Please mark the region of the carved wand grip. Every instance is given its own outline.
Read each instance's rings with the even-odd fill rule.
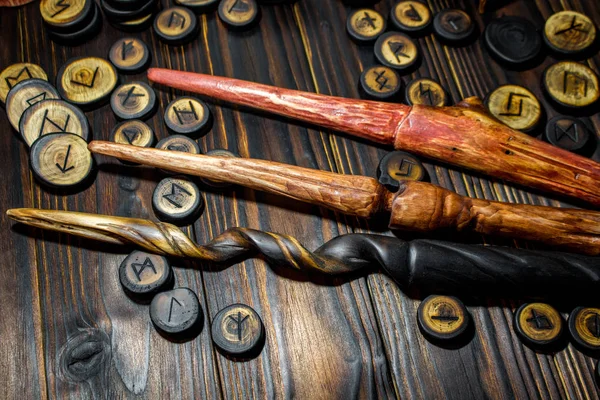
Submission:
[[[443,188],[422,182],[404,181],[392,202],[390,228],[405,229],[425,232],[438,229],[471,230],[484,234],[505,236],[537,241],[571,251],[594,255],[600,254],[600,213],[594,211],[505,203],[465,197]]]
[[[176,172],[233,183],[329,208],[347,214],[363,217],[370,217],[385,210],[391,211],[390,228],[431,232],[438,229],[471,230],[486,234],[492,234],[537,241],[572,251],[593,255],[600,254],[600,212],[505,203],[468,198],[429,183],[405,181],[397,194],[389,192],[373,178],[333,173],[262,160],[215,157],[118,144],[110,142],[92,141],[88,146],[92,152],[113,156],[123,160],[156,167]]]
[[[152,68],[147,72],[149,80],[175,88],[296,119],[389,145],[420,155],[481,172],[490,176],[515,182],[526,186],[576,198],[600,206],[600,165],[596,162],[543,142],[508,127],[489,115],[482,106],[478,99],[470,98],[454,107],[409,106],[328,96],[281,88],[234,79],[172,70]]]
[[[600,258],[562,253],[520,250],[507,248],[452,244],[440,241],[418,240],[407,242],[391,236],[356,234],[343,235],[329,241],[313,252],[306,249],[295,239],[289,236],[243,228],[232,228],[203,245],[196,244],[174,225],[141,219],[62,211],[31,209],[12,209],[7,212],[9,217],[24,224],[116,244],[132,243],[154,253],[182,257],[186,257],[231,264],[257,256],[263,258],[271,265],[334,275],[364,270],[384,269],[401,287],[433,293],[500,295],[515,295],[527,297],[564,297],[566,291],[579,300],[593,296],[592,301],[599,302],[596,295],[600,282]]]

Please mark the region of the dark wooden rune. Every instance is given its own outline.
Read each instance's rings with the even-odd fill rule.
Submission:
[[[252,259],[225,268],[203,260],[173,262],[176,284],[196,292],[204,315],[204,327],[197,338],[180,344],[167,341],[152,327],[148,307],[131,301],[120,287],[118,268],[132,249],[15,225],[4,214],[5,209],[25,207],[75,211],[157,220],[151,205],[152,192],[164,175],[153,168],[125,165],[109,157],[97,156],[98,173],[93,184],[76,193],[39,186],[29,168],[29,152],[12,127],[5,113],[0,110],[1,212],[0,321],[0,377],[2,397],[13,398],[292,398],[400,398],[452,399],[599,398],[594,371],[597,362],[571,345],[553,354],[536,353],[522,344],[512,327],[513,313],[524,301],[485,298],[471,302],[459,295],[471,315],[476,334],[467,345],[455,351],[435,346],[422,336],[415,318],[422,295],[404,293],[385,272],[333,277],[309,275]],[[316,93],[359,99],[358,80],[363,70],[376,63],[372,45],[358,46],[347,34],[346,21],[351,9],[339,0],[300,0],[294,4],[261,5],[262,18],[253,29],[234,33],[220,21],[216,11],[198,16],[199,35],[186,45],[167,46],[149,29],[141,33],[126,34],[142,39],[152,52],[152,67],[193,71]],[[215,118],[212,130],[197,140],[202,153],[224,148],[237,155],[341,173],[375,177],[379,160],[392,149],[346,135],[205,100]],[[205,243],[234,226],[288,234],[312,251],[340,234],[360,232],[390,235],[387,218],[368,220],[238,186],[219,188],[201,185],[207,208],[194,225],[182,229],[197,243]],[[534,93],[550,119],[560,114],[548,100],[541,85],[543,71],[558,60],[549,55],[537,66],[522,72],[508,70],[496,63],[480,39],[464,47],[443,46],[432,33],[413,39],[419,45],[422,62],[415,71],[401,78],[407,83],[416,78],[432,78],[447,91],[449,105],[471,96],[483,97],[505,83],[524,86]],[[124,35],[105,21],[100,35],[81,46],[67,47],[52,42],[44,32],[38,1],[20,8],[0,9],[0,71],[12,64],[26,62],[42,66],[53,84],[61,66],[74,57],[108,57],[111,46]],[[542,31],[546,19],[567,7],[588,16],[600,26],[600,2],[585,0],[487,1],[485,14],[478,14],[478,0],[427,0],[433,14],[449,7],[467,11],[481,32],[490,21],[501,16],[523,16]],[[566,206],[558,197],[544,196],[535,191],[423,158],[430,182],[464,196],[526,204]],[[258,357],[242,362],[232,361],[214,349],[210,326],[219,310],[238,302],[252,307],[263,319],[266,343]],[[108,104],[86,113],[94,140],[110,140],[110,130],[118,123]],[[170,101],[192,93],[155,86],[159,112],[147,122],[160,141],[169,135],[161,117]],[[535,248],[530,243],[473,234],[439,234],[434,239]],[[395,0],[382,0],[372,7],[387,18]],[[578,116],[598,135],[600,115]],[[120,83],[146,81],[146,74],[120,75]],[[582,62],[599,74],[600,55]],[[403,239],[433,238],[425,235],[402,234]],[[571,310],[551,302],[566,317]],[[175,3],[162,1],[163,10]],[[598,150],[592,158],[600,161]]]

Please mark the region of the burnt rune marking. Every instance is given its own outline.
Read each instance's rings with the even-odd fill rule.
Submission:
[[[249,316],[250,315],[246,315],[246,316],[242,318],[242,315],[239,311],[236,318],[230,315],[228,317],[233,321],[236,323],[236,328],[238,335],[238,340],[241,341],[242,339],[242,335],[243,325],[245,321]]]
[[[134,93],[136,86],[132,86],[126,93],[121,92],[117,94],[119,95],[117,96],[121,98],[121,106],[125,106],[128,101],[132,98],[139,97],[145,97],[145,94],[141,93]]]
[[[577,124],[573,123],[566,129],[561,126],[557,124],[554,127],[554,132],[556,141],[560,141],[566,135],[572,142],[577,143],[579,140],[579,135],[578,128]]]
[[[70,153],[71,149],[71,145],[69,145],[64,159],[62,167],[61,165],[57,163],[55,164],[60,171],[64,174],[69,171],[75,168],[74,165],[67,167],[68,160]]]
[[[134,49],[134,44],[133,46],[134,41],[128,41],[130,42],[124,41],[123,41],[121,50],[121,54],[122,60],[125,60],[126,59],[128,54]]]
[[[245,1],[241,0],[235,0],[235,1],[231,7],[229,8],[228,13],[237,12],[246,12],[250,10],[250,7]]]
[[[179,307],[183,307],[183,305],[174,297],[172,297],[171,300],[169,311],[168,322],[171,322],[172,314],[174,303],[176,303]]]
[[[188,192],[185,188],[173,182],[171,190],[171,193],[163,195],[163,199],[164,198],[173,205],[178,208],[182,208],[183,207],[182,203],[183,197],[188,196],[192,196],[192,193]]]
[[[501,113],[498,115],[512,117],[521,116],[523,111],[523,98],[531,98],[530,96],[516,93],[510,92],[509,96],[508,96],[505,108],[506,108],[506,113]],[[519,99],[518,103],[517,112],[510,112],[513,107],[513,101],[516,97]]]
[[[30,98],[25,100],[28,105],[30,106],[41,101],[46,99],[47,94],[48,93],[44,91]]]
[[[56,123],[56,122],[51,119],[47,117],[49,110],[45,110],[43,119],[39,132],[38,137],[41,137],[42,135],[47,122],[57,128],[61,132],[67,133],[67,127],[69,123],[70,119],[70,114],[69,116],[68,114],[63,127],[62,125],[62,127]]]
[[[385,70],[380,70],[382,71],[373,71],[373,72],[376,76],[375,81],[379,84],[378,88],[379,90],[388,89],[392,89],[392,85],[388,85],[389,79],[385,76],[386,72]]]
[[[405,10],[405,15],[410,19],[414,21],[422,21],[423,19],[413,5],[414,4],[410,4],[410,9],[406,11]]]
[[[56,16],[61,13],[67,9],[71,6],[70,3],[66,3],[66,0],[60,0],[55,3],[56,8],[57,7],[61,7],[61,9],[60,9],[50,16],[52,17],[52,18]]]
[[[401,61],[400,57],[410,58],[411,57],[407,54],[403,52],[403,51],[406,45],[404,43],[400,42],[393,42],[391,41],[387,43],[389,47],[395,56],[399,63]]]
[[[364,17],[359,20],[358,28],[362,28],[366,26],[368,24],[371,28],[376,29],[376,24],[375,26],[376,19],[373,18],[369,13],[365,11],[364,13]]]
[[[140,133],[139,130],[135,129],[127,128],[122,130],[122,132],[129,144],[133,144],[133,143]]]
[[[8,77],[4,78],[10,90],[14,85],[20,81],[23,74],[26,74],[28,78],[25,79],[29,79],[33,78],[28,68],[29,67],[23,67],[16,76]]]
[[[190,122],[189,120],[191,115],[196,121],[199,119],[192,101],[189,101],[190,110],[178,109],[176,107],[172,107],[177,117],[180,124],[184,125]]]
[[[561,35],[571,31],[575,31],[583,33],[587,33],[590,31],[582,29],[583,23],[577,23],[576,20],[576,16],[573,16],[569,27],[564,29],[558,30],[553,34],[557,35]]]
[[[185,16],[175,11],[172,11],[169,20],[167,27],[171,27],[174,23],[176,25],[174,26],[181,25],[178,27],[182,30],[184,29],[186,20]]]
[[[424,86],[422,82],[419,82],[419,96],[422,98],[426,98],[427,100],[427,104],[429,105],[433,105],[433,94],[429,86],[425,85]]]
[[[85,82],[85,81],[87,77],[85,71],[86,70],[82,70],[76,74],[80,79],[81,80],[76,80],[72,79],[71,82],[75,84],[89,88],[91,88],[94,86],[97,75],[99,68],[100,67],[96,67],[89,82]]]
[[[394,175],[399,176],[408,176],[410,175],[412,171],[413,165],[416,165],[413,161],[405,159],[403,159],[400,163],[398,171],[394,173]]]
[[[563,93],[566,94],[570,86],[576,86],[575,91],[579,91],[580,86],[583,84],[583,95],[587,97],[588,85],[588,80],[584,77],[581,76],[576,73],[569,71],[565,71],[563,78]],[[569,82],[572,82],[572,85],[569,85]],[[573,79],[568,79],[571,77]]]
[[[141,276],[142,272],[148,268],[152,269],[153,273],[157,274],[155,267],[148,256],[146,258],[143,263],[132,263],[131,265],[134,272],[139,282],[140,280],[141,282]]]
[[[526,321],[530,323],[532,322],[534,323],[536,328],[542,330],[549,330],[553,328],[553,326],[550,320],[544,315],[539,313],[534,309],[532,309],[532,317],[527,319]]]

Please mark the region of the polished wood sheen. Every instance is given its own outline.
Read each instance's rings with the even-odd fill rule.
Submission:
[[[379,398],[468,400],[493,399],[599,399],[594,370],[597,361],[571,346],[553,355],[539,354],[521,345],[511,325],[512,311],[521,303],[507,296],[506,269],[539,272],[522,276],[519,300],[538,290],[549,291],[557,301],[572,299],[574,304],[559,309],[565,315],[578,305],[592,305],[577,296],[598,292],[594,274],[580,268],[582,255],[564,253],[553,258],[523,257],[514,253],[533,254],[538,246],[528,242],[454,233],[434,235],[447,243],[432,250],[431,240],[417,241],[424,266],[436,265],[431,257],[437,250],[452,251],[452,264],[437,265],[438,275],[469,264],[465,281],[445,280],[470,311],[477,333],[466,347],[454,351],[431,344],[420,333],[415,319],[420,300],[435,290],[417,295],[400,288],[378,263],[397,259],[388,247],[374,248],[368,257],[352,249],[365,249],[354,242],[347,243],[343,265],[362,263],[366,272],[334,277],[304,274],[258,258],[238,259],[227,269],[208,261],[174,260],[176,282],[197,292],[207,319],[198,339],[176,344],[160,337],[150,323],[147,306],[134,303],[124,294],[118,279],[118,267],[131,249],[14,224],[3,217],[0,232],[2,317],[0,321],[1,397],[28,399],[89,399],[178,398],[217,399],[269,398],[352,399]],[[348,37],[345,20],[353,9],[340,0],[302,0],[271,5],[261,2],[262,20],[254,29],[242,33],[230,32],[214,11],[197,17],[202,31],[192,42],[181,47],[162,44],[151,27],[134,34],[151,48],[152,66],[192,71],[345,98],[359,98],[357,83],[362,70],[375,63],[372,46],[359,46]],[[213,111],[214,129],[196,141],[203,155],[214,149],[225,149],[237,155],[341,173],[376,177],[377,163],[392,149],[333,131],[217,103],[201,97]],[[73,211],[155,220],[150,204],[153,188],[164,175],[152,167],[127,166],[99,155],[96,182],[81,192],[50,191],[38,184],[29,170],[29,151],[14,133],[4,111],[0,108],[2,173],[0,199],[5,209],[23,207]],[[311,251],[339,236],[354,231],[398,242],[386,227],[388,220],[356,218],[285,198],[238,187],[214,188],[198,182],[206,201],[206,212],[194,225],[180,229],[196,243],[204,243],[235,226],[290,235]],[[480,40],[462,48],[442,45],[430,32],[417,39],[424,60],[416,72],[401,77],[406,82],[422,76],[440,81],[451,104],[470,96],[483,97],[500,85],[511,83],[531,89],[551,119],[558,114],[540,88],[542,70],[557,60],[548,55],[540,65],[521,73],[498,66]],[[0,9],[0,69],[22,61],[41,65],[53,85],[59,68],[75,56],[107,57],[111,46],[124,35],[105,18],[101,34],[79,46],[62,46],[50,40],[44,31],[37,1],[21,7]],[[569,207],[575,204],[492,177],[420,156],[431,182],[454,192],[474,198],[529,204]],[[213,348],[209,326],[217,311],[235,303],[250,304],[262,317],[267,341],[258,358],[242,362],[231,361]],[[600,27],[600,2],[583,0],[487,0],[486,14],[477,14],[478,0],[426,0],[433,15],[446,7],[461,7],[469,13],[482,32],[488,22],[503,15],[525,17],[541,30],[548,16],[567,8],[586,14]],[[148,123],[159,140],[170,137],[161,116],[170,100],[195,94],[154,85],[160,110]],[[116,120],[108,105],[87,114],[95,139],[108,140]],[[381,0],[368,5],[386,17],[397,0]],[[600,114],[581,118],[594,133],[600,129]],[[433,286],[441,283],[420,272],[410,281]],[[541,266],[559,274],[561,284],[549,285]],[[506,257],[489,246],[467,246],[467,242],[503,245]],[[482,291],[482,297],[467,301],[465,287]],[[600,57],[597,53],[585,62],[599,73]],[[120,75],[121,83],[146,79],[144,75]],[[272,236],[259,237],[275,249],[278,243]],[[402,234],[407,240],[430,235]],[[380,259],[377,254],[391,254],[389,259]],[[492,289],[504,288],[491,296]]]
[[[600,206],[600,164],[549,145],[512,129],[490,116],[476,99],[468,99],[454,107],[436,108],[421,106],[390,105],[384,103],[329,97],[231,79],[179,71],[151,68],[148,72],[148,78],[154,82],[274,113],[339,130],[380,143],[391,144],[397,149],[403,149],[424,156],[462,166],[496,177],[551,192],[574,197]]]
[[[400,184],[400,190],[394,195],[388,191],[373,178],[361,176],[345,175],[309,169],[262,160],[250,159],[223,158],[123,145],[108,142],[94,141],[88,146],[92,152],[112,156],[124,160],[209,179],[216,179],[284,196],[360,217],[371,217],[384,210],[391,211],[390,228],[426,232],[445,229],[458,230],[472,230],[476,232],[537,241],[568,250],[595,255],[600,253],[600,212],[514,204],[468,198],[426,182],[406,181]]]

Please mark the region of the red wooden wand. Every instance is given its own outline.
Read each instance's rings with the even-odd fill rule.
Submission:
[[[432,107],[420,105],[410,106],[399,104],[341,98],[281,88],[234,79],[172,70],[152,68],[148,72],[149,80],[175,88],[296,119],[389,145],[420,155],[481,172],[496,178],[503,179],[546,191],[577,198],[600,206],[600,164],[538,140],[504,125],[486,112],[478,99],[470,98],[452,107]]]

